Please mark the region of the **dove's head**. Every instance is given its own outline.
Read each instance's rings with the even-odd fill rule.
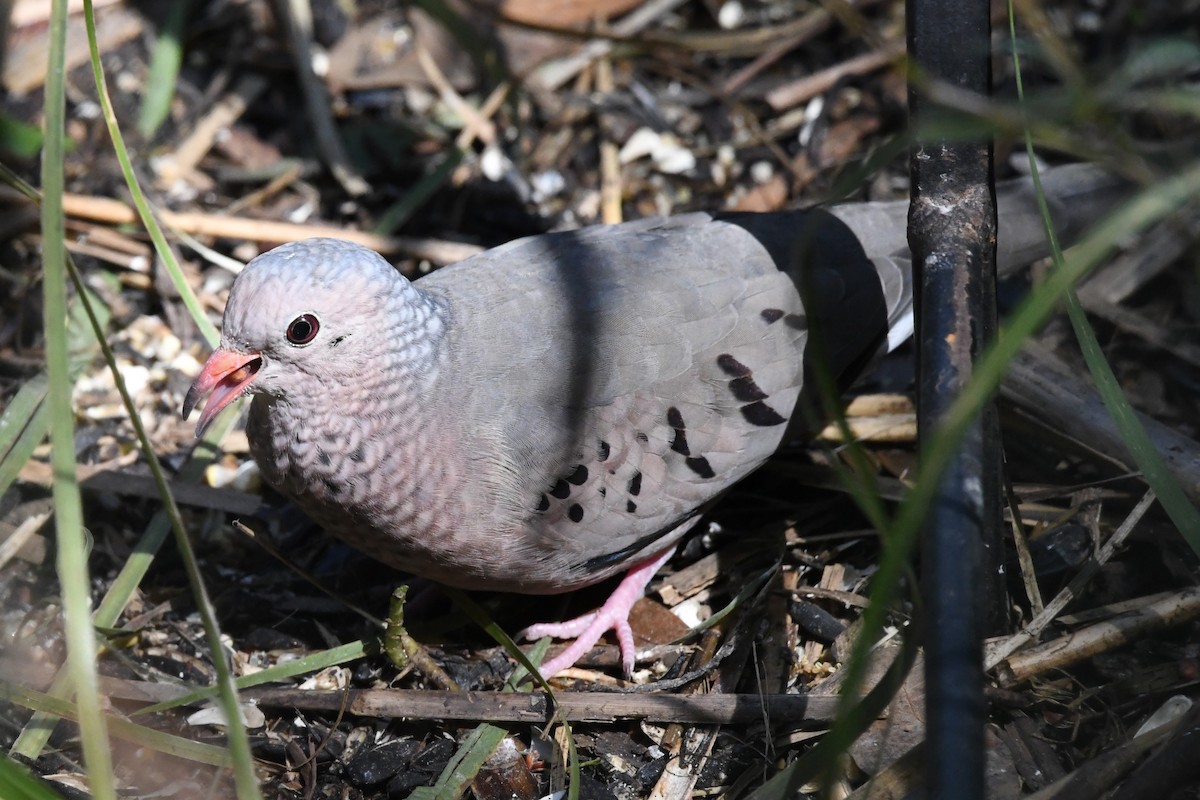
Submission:
[[[315,238],[283,245],[252,260],[232,285],[225,312],[220,347],[212,353],[186,396],[183,409],[185,418],[202,397],[211,393],[198,422],[199,436],[221,410],[244,393],[260,393],[298,401],[327,401],[330,386],[355,384],[363,374],[393,360],[389,346],[398,341],[412,344],[412,336],[403,336],[403,329],[429,325],[433,309],[406,279],[374,251],[341,239]]]

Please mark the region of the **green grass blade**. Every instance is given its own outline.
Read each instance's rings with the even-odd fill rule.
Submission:
[[[89,49],[98,99],[116,155],[133,202],[143,223],[155,246],[156,251],[180,297],[208,344],[215,347],[220,336],[204,311],[182,272],[164,235],[154,216],[137,180],[111,102],[100,58],[95,28],[94,10],[92,0],[84,0],[84,7]]]
[[[97,609],[92,622],[99,628],[113,627],[151,565],[159,549],[171,531],[170,519],[165,511],[159,511],[148,525]],[[216,444],[228,431],[234,420],[231,415],[224,415],[211,426],[192,458],[181,470],[180,479],[189,482],[198,482],[217,453]],[[53,714],[38,711],[21,732],[11,750],[14,755],[21,755],[32,760],[39,757],[53,731],[55,719]],[[47,694],[57,698],[64,698],[69,694],[71,685],[68,674],[64,671],[59,673]]]
[[[42,164],[43,203],[41,210],[42,222],[44,311],[54,508],[57,545],[57,569],[63,602],[68,669],[77,692],[75,702],[91,792],[97,800],[115,800],[116,794],[107,726],[101,708],[96,670],[96,642],[91,620],[90,578],[88,571],[88,548],[83,530],[82,501],[75,471],[74,436],[67,328],[67,284],[64,213],[61,205],[64,192],[65,85],[66,0],[54,0],[51,14],[47,77],[44,108],[46,133]]]
[[[1023,301],[993,342],[978,358],[974,374],[931,434],[911,490],[901,503],[894,522],[880,533],[885,552],[872,582],[869,604],[861,620],[865,631],[879,631],[891,608],[902,574],[914,549],[925,514],[931,506],[941,476],[971,422],[996,391],[1010,364],[1026,341],[1050,318],[1071,288],[1124,241],[1149,228],[1200,194],[1200,164],[1193,164],[1180,173],[1138,194],[1097,223],[1079,243],[1067,251],[1061,267]],[[846,668],[856,670],[872,642],[865,635],[857,642]],[[841,713],[829,738],[844,729]]]
[[[45,783],[32,776],[25,767],[7,758],[0,758],[0,796],[6,800],[60,800],[60,796],[56,793]]]
[[[401,199],[386,209],[380,216],[373,229],[374,234],[390,235],[398,229],[448,181],[455,168],[462,162],[463,152],[455,148],[447,153],[440,164],[433,170],[424,176],[413,186],[408,188]]]
[[[38,445],[44,438],[48,430],[48,409],[44,402],[49,383],[46,375],[42,372],[24,384],[0,417],[0,495],[9,488]]]
[[[411,793],[408,800],[457,800],[464,795],[480,768],[501,743],[507,735],[507,730],[484,722],[469,732],[433,786],[418,788]]]
[[[453,587],[444,586],[443,590],[456,606],[465,613],[468,617],[494,640],[532,676],[534,681],[553,698],[553,691],[549,684],[539,673],[535,664],[494,620],[463,591]]]
[[[524,679],[526,674],[532,677],[533,681],[546,692],[552,702],[557,706],[552,687],[536,668],[536,664],[542,661],[549,643],[548,638],[534,645],[529,655],[525,654],[499,625],[494,622],[484,611],[461,590],[450,587],[442,587],[452,601],[516,660],[522,669],[518,669],[509,679],[504,691],[513,691]],[[576,746],[569,722],[565,719],[559,719],[564,728],[568,745],[569,782],[567,800],[578,800],[580,782],[579,763]]]
[[[0,416],[0,494],[7,490],[48,432],[49,426],[48,408],[44,402],[49,388],[47,373],[43,372],[26,381]],[[97,340],[77,298],[69,303],[67,329],[68,351],[68,371],[72,385],[97,353]],[[110,314],[109,308],[99,305],[96,310],[103,326],[107,326]],[[93,303],[99,302],[93,296]]]
[[[1130,111],[1149,111],[1157,114],[1172,115],[1182,115],[1200,120],[1200,92],[1188,89],[1164,88],[1164,89],[1128,92],[1112,99],[1111,104],[1117,108]]]
[[[159,548],[171,531],[171,520],[165,510],[157,513],[148,525],[97,609],[94,623],[101,627],[113,627],[151,565]],[[180,471],[179,480],[191,483],[199,482],[218,454],[217,442],[227,434],[237,418],[227,415],[222,419],[216,420],[203,438],[190,459]]]
[[[216,766],[227,767],[231,764],[228,752],[222,748],[156,730],[115,717],[107,717],[107,726],[114,736],[129,742],[175,756]],[[77,706],[64,700],[45,693],[17,686],[0,680],[0,696],[10,702],[57,717],[68,719],[77,719]],[[89,768],[89,784],[95,797],[96,791],[95,768]]]
[[[1065,294],[1066,308],[1084,358],[1104,404],[1119,431],[1137,467],[1182,536],[1196,554],[1200,556],[1200,515],[1154,446],[1123,391],[1104,354],[1073,289],[1068,289]],[[1027,127],[1025,134],[1025,146],[1039,208],[1046,231],[1056,272],[1063,270],[1063,255],[1043,192],[1031,135]],[[1013,59],[1018,99],[1023,104],[1025,99],[1019,56],[1014,43]],[[1010,36],[1015,44],[1015,13],[1009,0]],[[1181,48],[1189,59],[1196,51],[1195,45],[1188,43]]]
[[[919,648],[914,637],[906,636],[902,641],[901,650],[878,683],[859,700],[857,689],[849,702],[839,709],[835,727],[812,748],[787,766],[748,796],[746,800],[789,800],[798,796],[800,787],[844,766],[843,761],[850,745],[877,719],[883,715],[914,665]],[[841,690],[846,698],[844,683]]]
[[[1161,220],[1200,193],[1200,164],[1194,164],[1175,177],[1137,195],[1103,219],[1074,247],[1067,251],[1061,267],[1050,274],[1044,283],[1024,300],[995,341],[982,353],[972,377],[932,434],[912,490],[901,504],[896,521],[884,538],[885,546],[907,554],[912,552],[922,521],[936,491],[938,480],[972,420],[996,390],[1023,343],[1048,320],[1071,287],[1117,248],[1119,244]],[[883,619],[900,576],[899,566],[892,566],[892,559],[884,558],[872,582],[871,602],[864,615],[864,625],[869,630],[877,630]],[[875,588],[882,590],[877,598]]]
[[[227,734],[233,761],[235,781],[239,798],[260,798],[247,731],[242,723],[234,683],[225,655],[215,614],[177,507],[172,498],[161,468],[150,447],[148,438],[136,412],[131,410],[131,419],[152,471],[156,485],[163,498],[196,605],[201,618],[220,690],[219,703],[228,721]],[[135,177],[108,94],[97,42],[92,0],[84,0],[85,20],[90,54],[97,94],[116,154],[134,201],[164,263],[183,300],[211,345],[218,339],[215,329],[205,315],[174,258],[159,227],[153,218]],[[134,409],[109,350],[106,355],[118,389],[127,408]]]
[[[482,766],[508,734],[505,729],[488,723],[481,723],[466,736],[456,752],[433,785],[416,789],[409,796],[408,800],[458,800],[466,791]],[[573,741],[568,731],[571,763],[575,767],[572,773],[572,786],[577,787],[579,782],[576,756]],[[533,658],[540,662],[548,648],[548,640],[533,646]],[[466,604],[461,606],[469,616],[481,615],[486,619],[484,612],[468,600]],[[509,680],[503,691],[508,692],[514,691],[518,681],[522,680],[521,675],[515,674]],[[577,796],[575,788],[571,796],[572,800]],[[463,598],[454,597],[456,605]],[[502,637],[511,641],[506,634],[501,633]]]
[[[164,23],[158,34],[148,71],[146,88],[142,98],[137,127],[139,134],[149,140],[168,116],[182,59],[182,42],[185,22],[191,6],[190,0],[176,0],[169,4]]]
[[[169,521],[207,639],[216,676],[218,701],[228,721],[227,734],[231,751],[239,797],[254,798],[259,797],[247,732],[242,724],[236,689],[224,651],[217,619],[179,510],[170,491],[166,478],[110,348],[103,346],[102,350],[118,391],[129,416],[138,441],[164,504],[164,513]],[[90,303],[85,295],[80,297],[98,338],[103,337]],[[82,285],[79,275],[72,268],[72,275],[78,286]]]
[[[285,681],[309,673],[354,660],[378,652],[378,648],[362,640],[359,640],[284,663],[238,678],[235,684],[240,691],[267,683]],[[210,699],[215,695],[215,688],[204,688],[170,700],[160,702],[138,710],[133,716],[159,712],[176,707]]]
[[[1107,361],[1075,293],[1071,290],[1066,297],[1067,310],[1087,364],[1103,401],[1143,477],[1174,524],[1193,552],[1200,556],[1200,512],[1190,501],[1181,485],[1158,452],[1122,390],[1116,377]],[[1061,262],[1061,252],[1056,255],[1056,268]]]
[[[31,185],[22,178],[7,165],[0,161],[0,181],[9,186],[15,189],[33,202],[40,202],[40,193]]]

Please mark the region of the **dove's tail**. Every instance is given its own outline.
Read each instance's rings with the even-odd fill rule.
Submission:
[[[913,334],[913,325],[911,254],[907,242],[908,200],[849,203],[828,210],[846,223],[857,236],[867,255],[876,264],[887,302],[889,328],[888,350],[893,350]],[[1050,214],[1061,244],[1066,246],[1078,239],[1089,226],[1131,195],[1131,187],[1128,182],[1097,166],[1089,164],[1073,164],[1042,170],[1041,175],[1043,188]],[[1050,253],[1032,178],[1022,177],[998,183],[996,192],[998,220],[997,251],[997,271],[1000,276],[1005,276]]]
[[[1094,164],[1072,164],[1039,171],[1050,216],[1062,247],[1075,243],[1094,224],[1132,195],[1134,188],[1131,183]],[[1029,176],[1003,182],[997,185],[998,232],[997,237],[997,271],[1002,278],[1037,260],[1050,255],[1045,229],[1032,180]]]

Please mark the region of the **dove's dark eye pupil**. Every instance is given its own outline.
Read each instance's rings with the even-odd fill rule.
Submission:
[[[294,345],[306,345],[314,339],[319,329],[319,322],[313,314],[304,314],[291,321],[286,333],[287,340]]]

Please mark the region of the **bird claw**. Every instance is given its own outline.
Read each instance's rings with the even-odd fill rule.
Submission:
[[[518,638],[530,641],[546,637],[559,639],[568,638],[575,638],[581,636],[588,627],[599,615],[599,611],[593,611],[573,619],[555,623],[550,622],[533,624],[523,630],[518,634]]]
[[[552,638],[576,638],[571,644],[554,658],[542,664],[539,671],[547,679],[572,666],[592,649],[609,629],[616,632],[621,651],[623,672],[626,678],[631,676],[634,663],[634,651],[632,631],[626,619],[619,616],[620,609],[609,610],[607,604],[605,608],[562,623],[543,623],[531,626],[521,632],[521,637],[530,640],[548,636]]]
[[[575,637],[575,641],[555,657],[541,665],[540,672],[547,679],[572,666],[590,650],[607,631],[613,630],[616,634],[621,654],[623,672],[626,678],[631,677],[635,661],[634,638],[628,619],[633,606],[644,593],[647,584],[671,556],[676,548],[672,547],[636,565],[628,572],[616,589],[600,609],[561,623],[540,623],[528,627],[519,634],[519,638],[534,639],[545,637],[564,638]]]

